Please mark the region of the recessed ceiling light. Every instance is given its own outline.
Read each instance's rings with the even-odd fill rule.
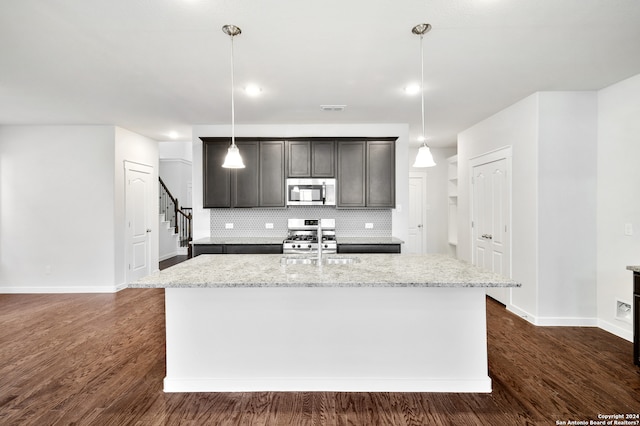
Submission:
[[[257,96],[261,94],[262,90],[261,88],[256,85],[250,84],[252,85],[247,85],[245,88],[245,93],[250,96]]]
[[[404,88],[405,93],[409,95],[415,95],[419,93],[420,91],[420,85],[418,84],[410,84]]]
[[[168,136],[172,139],[176,139],[178,137],[178,133],[176,131],[173,131],[169,132]]]

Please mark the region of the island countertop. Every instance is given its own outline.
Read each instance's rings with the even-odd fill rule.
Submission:
[[[225,254],[223,255],[201,255],[161,271],[152,274],[134,283],[129,284],[129,288],[187,288],[298,287],[520,287],[519,283],[491,272],[480,269],[465,262],[445,255],[370,254],[344,255],[325,255],[325,258],[357,258],[357,262],[349,264],[282,264],[281,261],[285,256],[278,254],[239,255]]]

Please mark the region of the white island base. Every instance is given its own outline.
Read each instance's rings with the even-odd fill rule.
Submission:
[[[491,380],[488,375],[485,288],[453,287],[263,287],[237,288],[166,288],[166,345],[167,369],[164,384],[165,392],[305,391],[467,392],[491,392]]]

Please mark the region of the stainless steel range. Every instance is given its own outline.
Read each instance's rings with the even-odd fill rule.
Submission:
[[[322,253],[328,253],[332,254],[337,252],[337,244],[335,234],[335,219],[288,219],[288,234],[283,243],[283,254],[317,254],[321,248]],[[320,246],[317,242],[320,235]]]

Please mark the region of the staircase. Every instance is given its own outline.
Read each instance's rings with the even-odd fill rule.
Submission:
[[[159,178],[159,199],[160,243],[160,261],[178,255],[187,255],[190,259],[192,256],[192,248],[190,243],[192,240],[192,209],[188,208],[180,207],[178,200],[173,196],[161,178]]]

